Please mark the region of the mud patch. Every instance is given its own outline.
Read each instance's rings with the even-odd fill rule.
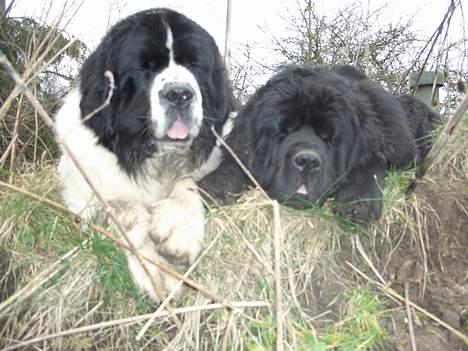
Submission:
[[[468,331],[467,325],[468,295],[468,202],[467,185],[463,182],[445,185],[441,182],[424,182],[418,186],[414,195],[420,205],[417,210],[423,212],[413,216],[420,215],[419,231],[418,235],[406,233],[404,229],[400,235],[407,236],[389,257],[388,266],[388,272],[395,273],[408,259],[417,260],[424,271],[424,277],[419,282],[410,284],[410,300],[466,335]],[[449,331],[418,312],[415,317],[415,337],[419,350],[466,350],[467,345]],[[383,321],[383,325],[388,335],[385,349],[398,350],[411,350],[410,345],[406,315],[402,308],[390,313],[389,318]],[[403,295],[403,287],[395,284],[394,288]]]

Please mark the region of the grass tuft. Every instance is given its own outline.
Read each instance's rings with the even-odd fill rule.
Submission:
[[[418,260],[423,268],[422,289],[430,290],[439,261],[462,250],[452,238],[459,228],[456,220],[444,220],[443,216],[468,209],[466,192],[460,191],[467,180],[468,139],[462,134],[468,132],[467,123],[463,121],[454,139],[459,144],[447,146],[452,153],[435,165],[417,192],[406,198],[404,192],[411,172],[393,171],[389,173],[384,190],[384,208],[381,220],[366,227],[354,225],[333,214],[330,205],[301,211],[280,206],[281,237],[281,286],[283,293],[284,329],[286,349],[299,350],[364,350],[405,348],[399,344],[385,345],[391,331],[386,323],[388,310],[404,312],[403,306],[397,305],[365,280],[356,276],[348,262],[375,280],[375,269],[391,284],[400,263],[409,257]],[[130,278],[124,253],[108,241],[90,230],[83,228],[65,215],[17,194],[0,192],[0,347],[13,345],[16,340],[24,340],[74,328],[150,312],[156,308],[136,290]],[[208,212],[205,246],[209,248],[190,277],[228,301],[267,301],[271,307],[249,308],[241,313],[231,313],[224,310],[191,312],[176,317],[157,318],[142,338],[136,342],[135,337],[142,327],[141,323],[100,329],[93,332],[57,338],[36,346],[46,349],[61,349],[74,350],[96,348],[102,349],[249,350],[272,350],[276,342],[275,297],[275,276],[273,272],[273,238],[275,230],[272,207],[255,191],[247,192],[235,205],[211,208]],[[12,180],[18,186],[60,202],[60,192],[53,165],[36,169],[24,167],[23,172],[15,174]],[[202,305],[210,302],[198,292],[188,289],[183,298],[176,303],[180,306]],[[53,265],[67,252],[74,253],[58,265]],[[436,184],[443,193],[434,196],[430,191]],[[444,269],[457,262],[456,258],[444,261]],[[449,212],[444,213],[448,197],[453,198]],[[363,247],[356,247],[356,235]],[[434,207],[439,199],[442,207]]]
[[[134,302],[137,306],[137,310],[140,314],[150,311],[151,303],[146,297],[141,295],[134,285],[127,267],[127,260],[124,252],[107,239],[103,238],[98,234],[93,233],[91,243],[91,253],[96,262],[96,276],[98,280],[98,287],[102,292],[102,296],[105,306],[109,308],[116,307],[121,308],[120,304],[126,305],[129,300]],[[111,306],[116,304],[118,306]]]

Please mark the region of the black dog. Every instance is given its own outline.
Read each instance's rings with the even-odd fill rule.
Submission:
[[[338,66],[334,68],[314,68],[303,66],[290,66],[273,77],[255,93],[238,115],[227,141],[247,168],[271,197],[293,206],[321,204],[327,197],[335,197],[335,210],[353,220],[368,221],[380,217],[382,206],[382,189],[386,170],[412,167],[424,158],[430,147],[430,134],[441,118],[420,101],[412,96],[394,96],[372,82],[362,73],[350,66]],[[213,196],[228,199],[230,194],[237,194],[248,184],[248,180],[227,152],[225,158],[218,170],[204,178],[201,184]]]

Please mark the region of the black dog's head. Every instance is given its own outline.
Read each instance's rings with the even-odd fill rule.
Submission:
[[[163,154],[197,148],[196,157],[206,158],[215,142],[209,127],[214,126],[219,132],[229,111],[231,101],[222,60],[214,39],[200,26],[181,14],[167,9],[159,9],[140,12],[125,19],[115,25],[84,64],[80,74],[81,112],[83,118],[104,103],[108,93],[108,84],[103,73],[108,70],[114,74],[116,86],[110,105],[85,122],[98,137],[99,143],[116,154],[120,165],[129,173],[135,172],[144,160],[157,154]]]
[[[359,121],[360,107],[359,97],[354,95],[352,88],[353,79],[336,73],[304,67],[292,67],[286,69],[269,80],[250,100],[238,116],[229,141],[238,155],[266,191],[273,197],[282,201],[289,200],[292,205],[297,202],[318,203],[329,195],[346,175],[361,149]]]

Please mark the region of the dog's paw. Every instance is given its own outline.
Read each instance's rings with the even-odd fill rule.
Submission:
[[[128,268],[135,285],[141,292],[145,294],[155,303],[160,303],[169,293],[175,289],[174,298],[179,298],[183,290],[183,284],[178,284],[179,280],[159,267],[156,263],[161,263],[177,270],[182,273],[186,266],[185,261],[182,265],[176,260],[168,259],[158,252],[159,248],[152,239],[150,235],[151,212],[145,206],[135,203],[112,202],[111,206],[118,221],[126,233],[127,238],[136,250],[138,257],[131,251],[125,250],[127,258]],[[120,236],[121,240],[125,242],[124,238]],[[118,232],[114,227],[114,232]],[[149,262],[146,258],[150,258]]]
[[[157,252],[172,264],[181,269],[185,268],[194,262],[201,250],[205,224],[205,218],[203,204],[194,182],[190,179],[183,179],[177,183],[168,198],[160,201],[150,208],[150,221],[149,230],[150,236],[156,247]]]
[[[179,284],[180,280],[168,273],[163,271],[160,267],[150,262],[143,260],[145,267],[144,269],[139,259],[133,254],[127,251],[127,259],[129,271],[134,282],[137,288],[151,299],[154,303],[159,303],[164,300],[174,289],[173,298],[177,299],[181,296],[184,288],[183,284]],[[170,266],[170,264],[156,252],[154,245],[150,242],[143,248],[136,251],[142,256],[150,258],[152,261],[161,263]]]
[[[335,205],[335,212],[343,217],[352,221],[352,222],[364,224],[372,222],[377,220],[380,218],[382,210],[382,205],[380,201],[373,200],[371,201],[363,201],[355,202],[342,203]]]

